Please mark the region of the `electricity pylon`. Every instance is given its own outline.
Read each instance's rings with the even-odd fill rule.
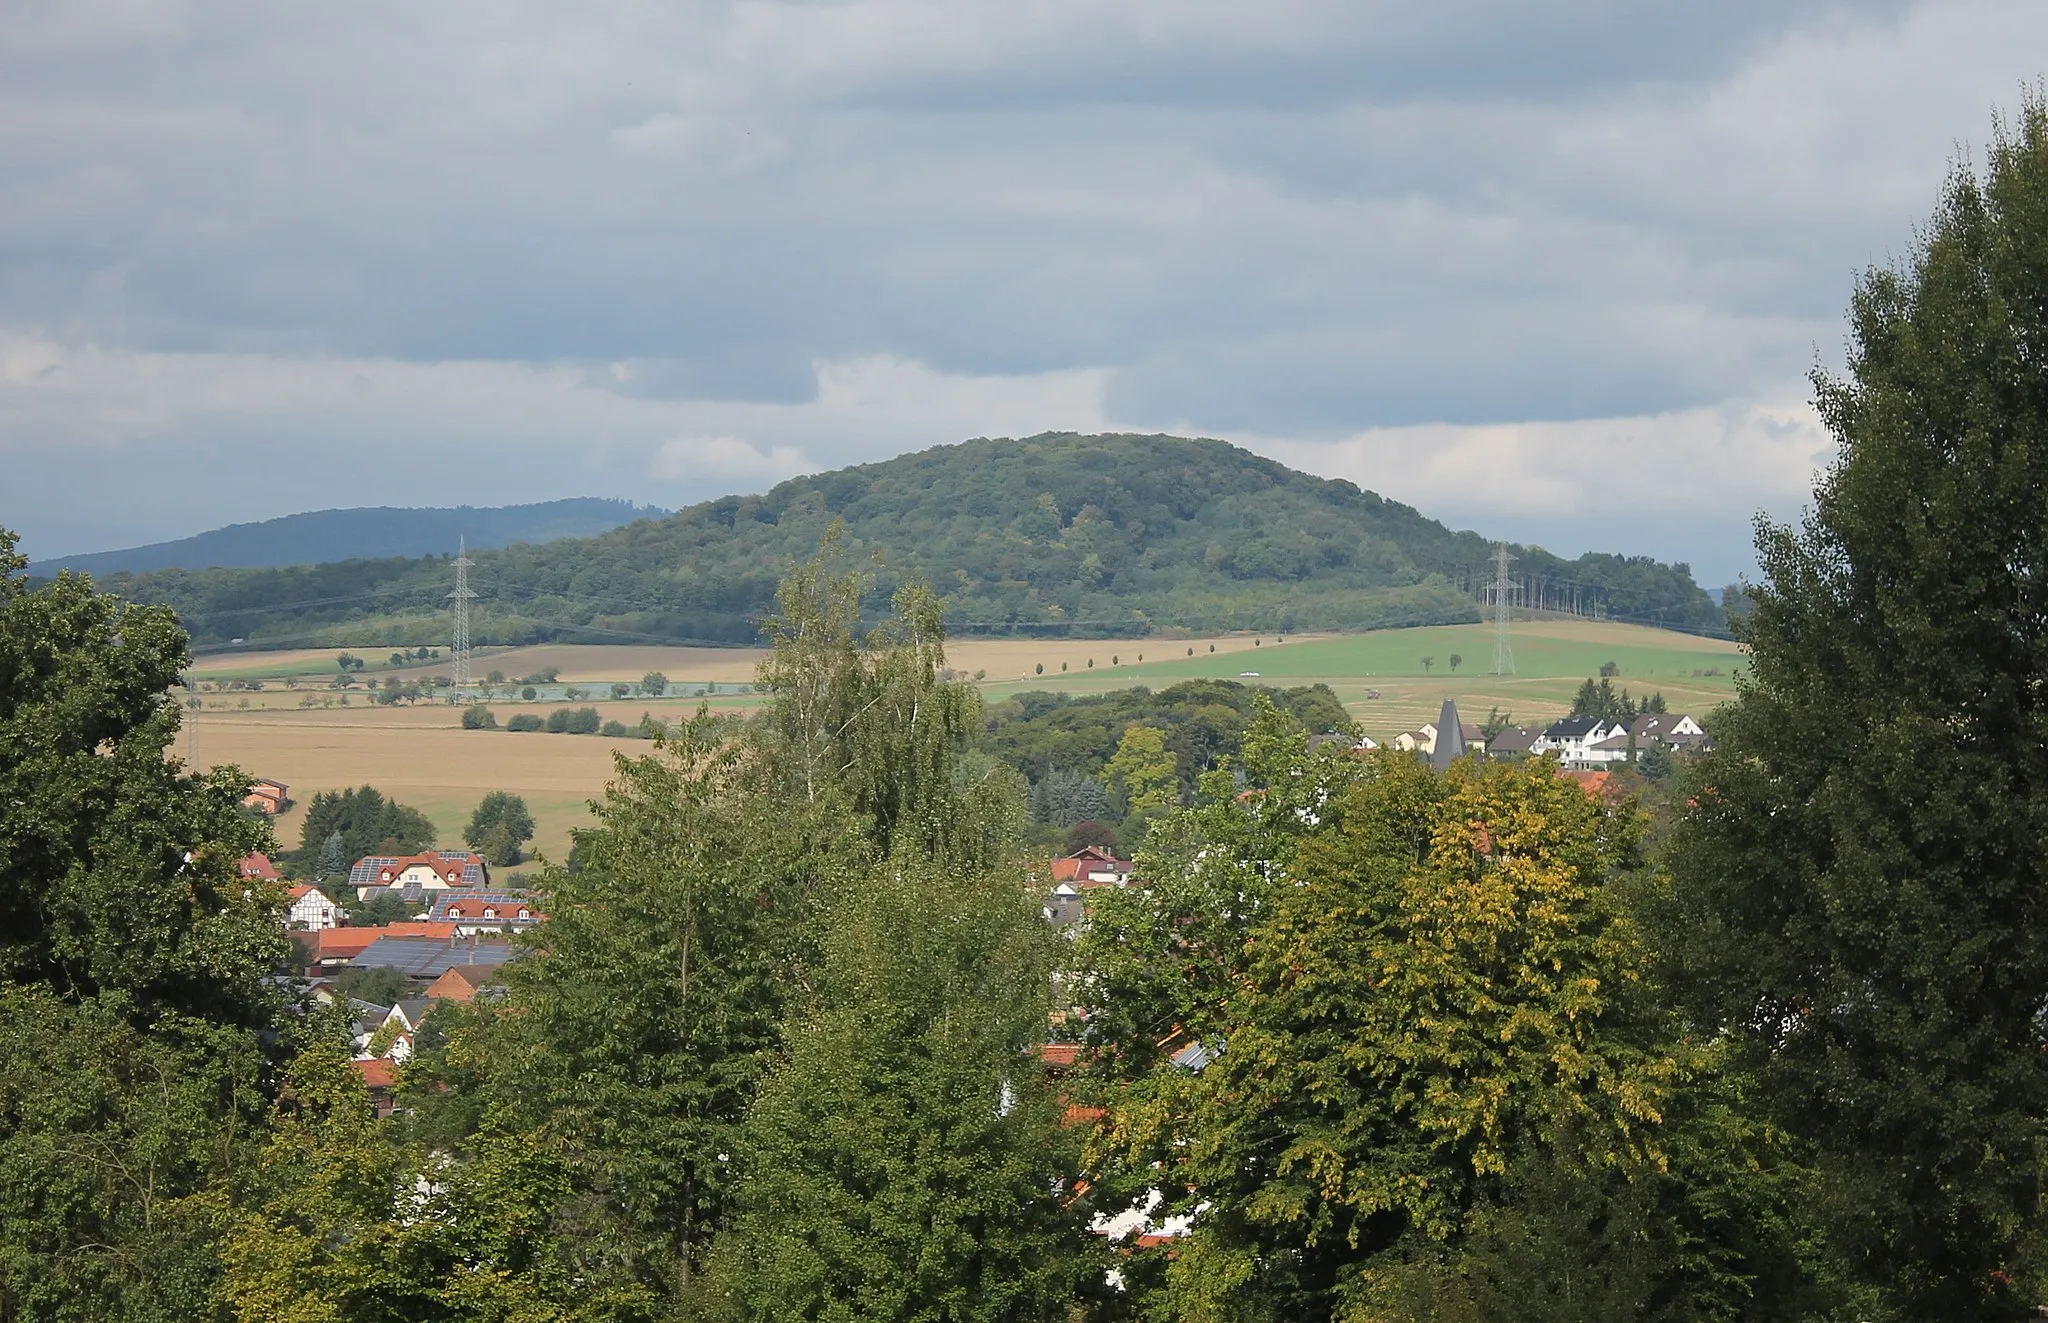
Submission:
[[[1493,559],[1497,570],[1494,588],[1494,613],[1496,644],[1495,659],[1491,673],[1497,675],[1513,675],[1515,671],[1511,640],[1511,618],[1510,603],[1513,590],[1508,577],[1508,564],[1515,559],[1505,551],[1505,545],[1500,544]]]
[[[469,588],[467,571],[475,564],[466,555],[466,536],[459,544],[459,552],[454,564],[456,571],[455,589],[447,596],[454,602],[454,630],[452,674],[453,689],[459,695],[468,689],[471,683],[469,602],[478,595]]]

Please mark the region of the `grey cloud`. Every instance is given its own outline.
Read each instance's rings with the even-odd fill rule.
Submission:
[[[830,464],[963,435],[1064,425],[1087,410],[1055,391],[1044,418],[906,403],[882,421],[820,401],[814,364],[888,357],[975,382],[1089,370],[1107,423],[1305,438],[1428,421],[1468,424],[1657,413],[1781,392],[1813,359],[1839,355],[1840,313],[1856,270],[1904,246],[1953,149],[2034,74],[2048,13],[2015,0],[1667,4],[1630,0],[1395,2],[1190,0],[788,4],[706,1],[591,11],[523,3],[285,7],[44,1],[21,7],[0,64],[0,329],[111,352],[270,357],[283,384],[308,360],[411,364],[468,384],[470,363],[566,367],[583,388],[550,396],[564,438],[600,437],[617,452],[588,470],[589,490],[638,497],[648,454],[680,435],[727,437]],[[252,423],[193,400],[185,416],[137,421],[78,395],[37,404],[33,427],[0,408],[0,451],[49,457],[47,499],[69,500],[63,446],[147,443],[151,457],[117,472],[139,492],[104,499],[137,520],[247,426],[343,446],[364,420],[283,387]],[[487,428],[445,430],[446,470],[522,499],[561,491],[561,472],[497,465]],[[324,501],[304,469],[250,486],[246,501]],[[663,410],[694,402],[789,407],[774,417]],[[463,411],[439,400],[413,434],[422,445]]]

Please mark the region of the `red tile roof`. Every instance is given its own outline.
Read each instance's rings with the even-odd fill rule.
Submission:
[[[397,1083],[397,1065],[386,1057],[366,1060],[357,1060],[352,1063],[362,1077],[367,1090],[392,1089]]]
[[[381,927],[346,927],[324,930],[318,933],[314,953],[314,960],[353,959],[382,937],[426,937],[451,941],[456,935],[456,924],[404,921]]]
[[[1049,1067],[1070,1067],[1076,1064],[1080,1045],[1069,1043],[1047,1043],[1040,1048],[1041,1059]]]
[[[1618,793],[1618,788],[1612,784],[1612,773],[1605,770],[1582,770],[1560,769],[1557,774],[1561,778],[1576,781],[1588,795],[1597,798],[1613,799]]]
[[[280,880],[282,876],[268,856],[261,852],[254,852],[242,859],[239,864],[240,875],[246,879]]]
[[[1131,861],[1120,859],[1106,848],[1091,845],[1062,858],[1054,859],[1052,866],[1052,879],[1057,882],[1068,882],[1082,879],[1085,874],[1097,872],[1112,872],[1120,876],[1128,875],[1135,867]]]

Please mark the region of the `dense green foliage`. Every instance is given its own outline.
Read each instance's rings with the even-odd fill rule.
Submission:
[[[465,843],[483,854],[492,864],[504,866],[521,862],[523,846],[532,839],[535,829],[533,817],[523,797],[502,791],[493,791],[484,796],[473,813],[465,832]]]
[[[368,785],[346,791],[317,793],[308,806],[302,828],[301,846],[285,857],[297,876],[310,873],[323,877],[346,875],[347,865],[365,856],[414,854],[434,847],[437,830],[422,812],[386,798],[381,792]],[[347,862],[330,873],[337,856]],[[331,843],[336,835],[342,842],[337,850]]]
[[[1265,704],[1237,760],[1205,779],[1203,802],[1157,829],[1140,860],[1147,886],[1100,893],[1078,945],[1092,1091],[1112,1112],[1095,1141],[1104,1199],[1161,1195],[1153,1217],[1194,1216],[1189,1236],[1131,1261],[1149,1316],[1192,1320],[1801,1317],[1824,1300],[1780,1211],[1795,1177],[1762,1134],[1728,1112],[1713,1053],[1688,1040],[1654,981],[1639,908],[1660,886],[1643,865],[1636,810],[1589,796],[1543,762],[1454,766],[1446,777],[1407,755],[1310,753],[1299,724]],[[1211,1059],[1192,1068],[1169,1057],[1197,1048]]]
[[[1257,694],[1265,693],[1314,733],[1350,731],[1354,724],[1333,692],[1321,684],[1279,691],[1223,680],[1190,680],[1156,692],[1142,687],[1077,698],[1064,693],[1028,691],[988,706],[985,747],[1037,783],[1056,770],[1097,776],[1106,768],[1131,725],[1159,728],[1175,763],[1180,799],[1192,795],[1200,776],[1239,748]]]
[[[247,784],[232,767],[194,776],[166,756],[178,730],[179,708],[167,695],[188,657],[184,635],[166,610],[128,606],[69,575],[36,592],[27,588],[11,534],[0,529],[0,994],[0,1319],[185,1319],[213,1314],[214,1232],[203,1198],[245,1158],[269,1071],[262,1044],[279,1004],[262,982],[286,957],[279,892],[242,881],[238,859],[268,844],[268,829],[238,811]]]
[[[1625,687],[1617,690],[1610,676],[1603,674],[1598,681],[1588,676],[1575,695],[1570,715],[1574,717],[1597,717],[1610,720],[1618,719],[1627,720],[1641,714],[1662,713],[1668,710],[1661,692],[1654,692],[1637,701]]]
[[[474,637],[480,642],[666,640],[753,643],[783,575],[816,547],[834,520],[845,522],[848,549],[878,565],[862,607],[877,618],[904,583],[929,580],[946,598],[953,632],[1139,636],[1157,629],[1352,629],[1473,621],[1493,544],[1342,481],[1314,478],[1221,442],[1168,437],[1049,434],[1022,440],[977,440],[786,482],[761,496],[727,497],[591,538],[477,553]],[[200,642],[309,640],[444,643],[449,572],[443,560],[386,559],[277,570],[171,571],[109,580],[133,600],[171,603]],[[1521,572],[1579,585],[1581,599],[1614,617],[1708,632],[1722,629],[1723,615],[1682,566],[1602,553],[1565,561],[1537,548],[1512,547]]]
[[[2048,384],[2037,363],[2048,314],[2048,111],[2037,101],[1994,147],[1985,181],[1958,174],[1908,266],[1868,274],[1855,297],[1849,376],[1817,379],[1822,413],[1841,445],[1803,526],[1760,529],[1761,583],[1749,587],[1752,677],[1715,729],[1720,748],[1698,778],[1697,803],[1671,850],[1683,905],[1671,929],[1700,1025],[1728,1036],[1759,1080],[1766,1115],[1806,1143],[1824,1176],[1832,1257],[1875,1293],[1864,1318],[2014,1318],[2044,1298],[2041,1157],[2048,1138],[2048,865],[2037,845],[2048,824],[2048,447]]]

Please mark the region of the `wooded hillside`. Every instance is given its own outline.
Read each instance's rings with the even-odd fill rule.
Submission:
[[[482,644],[545,640],[754,642],[780,576],[814,551],[833,518],[845,520],[850,550],[876,559],[875,612],[904,579],[925,576],[945,596],[953,634],[1011,633],[1137,636],[1159,629],[1310,631],[1462,622],[1479,618],[1472,586],[1487,580],[1493,543],[1343,481],[1309,476],[1220,441],[1157,436],[1048,434],[1021,440],[978,440],[792,480],[760,496],[729,496],[593,537],[477,554],[475,639]],[[270,643],[421,643],[445,640],[452,572],[442,558],[355,561],[285,570],[223,570],[111,576],[106,585],[133,600],[174,605],[201,645],[238,638]],[[1720,630],[1723,616],[1684,566],[1604,553],[1568,560],[1513,545],[1518,567],[1614,617],[1698,631]]]
[[[666,517],[668,510],[611,499],[580,497],[501,507],[386,507],[320,510],[214,529],[190,537],[129,548],[58,557],[31,563],[30,574],[44,577],[68,568],[101,577],[121,572],[146,573],[172,569],[255,568],[320,564],[359,558],[437,554],[451,539],[465,538],[470,550],[601,534],[641,518]]]

